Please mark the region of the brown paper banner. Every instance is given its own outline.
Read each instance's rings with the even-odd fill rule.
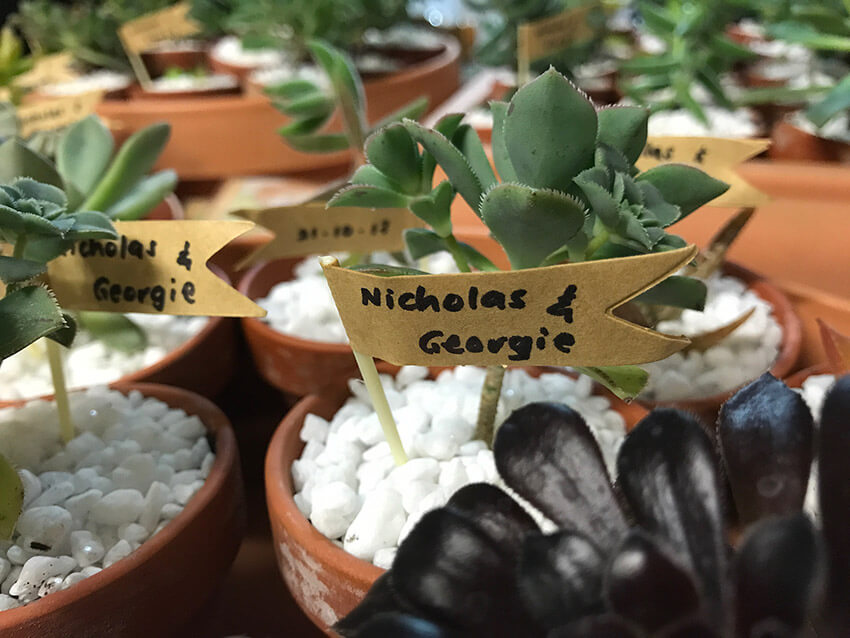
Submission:
[[[687,346],[688,338],[664,335],[613,316],[613,309],[669,276],[694,258],[698,250],[691,246],[677,250],[656,254],[506,272],[383,277],[323,264],[327,279],[353,349],[398,365],[517,365],[600,366],[636,364],[663,359]]]
[[[735,207],[739,206],[754,207],[767,203],[770,199],[768,195],[760,191],[742,179],[736,172],[737,166],[767,149],[771,140],[763,139],[736,139],[705,137],[683,137],[651,136],[636,165],[642,172],[660,164],[673,163],[683,163],[700,168],[713,177],[731,185],[728,191],[710,203],[711,206],[724,206]]]
[[[50,262],[48,270],[49,283],[61,306],[66,309],[117,312],[138,312],[156,314],[212,316],[265,316],[265,311],[235,290],[206,267],[207,260],[226,243],[252,229],[253,223],[238,221],[182,221],[139,221],[114,223],[120,238],[113,240],[88,240],[80,242],[68,253]]]
[[[593,29],[588,25],[587,18],[594,5],[587,5],[579,8],[568,9],[556,15],[519,25],[517,34],[518,50],[518,57],[530,62],[565,49],[575,43],[592,37]]]
[[[137,53],[143,52],[159,42],[167,40],[174,40],[194,35],[200,32],[200,28],[197,23],[188,18],[188,13],[191,7],[188,2],[181,2],[165,9],[147,14],[123,24],[119,29],[119,35],[125,48],[128,52]]]
[[[73,68],[74,59],[71,53],[63,52],[42,57],[37,60],[31,70],[17,77],[14,83],[24,87],[37,87],[55,83],[70,81],[79,77],[79,73]]]
[[[19,126],[19,135],[24,138],[38,131],[54,130],[74,123],[93,113],[103,97],[103,91],[97,91],[78,95],[38,101],[32,104],[24,105],[19,107],[16,114]]]
[[[244,260],[240,267],[262,260],[341,251],[360,252],[403,250],[404,246],[403,231],[408,228],[421,227],[423,223],[406,209],[371,209],[356,207],[339,207],[325,208],[324,202],[312,202],[304,204],[269,208],[257,210],[239,210],[233,214],[252,221],[274,233],[274,238]]]

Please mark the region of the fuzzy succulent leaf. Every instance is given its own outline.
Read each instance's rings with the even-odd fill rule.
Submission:
[[[452,136],[452,142],[461,152],[468,161],[480,184],[485,191],[493,187],[498,181],[477,132],[470,125],[461,125]]]
[[[504,124],[505,145],[519,181],[533,187],[567,191],[576,175],[593,165],[597,131],[597,113],[591,102],[564,76],[551,68],[543,74],[518,90],[510,102]]]
[[[666,201],[659,190],[648,181],[642,181],[638,183],[644,205],[647,211],[651,213],[658,222],[661,228],[667,228],[681,218],[681,211],[679,207]]]
[[[452,233],[451,210],[451,204],[454,197],[454,191],[449,181],[443,181],[429,194],[411,200],[409,206],[412,213],[424,221],[441,237],[447,237]]]
[[[612,106],[601,109],[597,112],[598,124],[597,138],[599,142],[604,143],[618,150],[632,163],[636,162],[646,145],[649,111],[643,107],[631,106]]]
[[[46,272],[46,267],[44,263],[40,262],[0,255],[0,280],[5,284],[12,284],[24,282],[31,280]]]
[[[82,195],[91,192],[97,184],[109,164],[114,148],[112,133],[97,116],[91,115],[69,127],[60,138],[56,154],[56,166],[65,183],[72,184]]]
[[[697,168],[679,164],[664,164],[652,168],[642,173],[636,178],[638,182],[647,182],[656,188],[665,201],[676,206],[680,209],[682,218],[721,195],[729,189],[729,185],[710,176]]]
[[[333,98],[322,91],[318,90],[317,91],[306,93],[286,101],[277,101],[275,104],[276,108],[286,115],[295,118],[328,118],[335,108],[335,104]]]
[[[399,207],[406,208],[409,200],[407,196],[385,188],[367,185],[354,184],[345,187],[335,194],[328,202],[328,207],[339,206],[349,206],[373,208],[395,208]]]
[[[516,184],[500,184],[487,192],[481,203],[482,219],[506,252],[513,268],[518,269],[535,267],[543,263],[550,254],[567,244],[583,227],[585,220],[584,206],[572,198],[557,191],[539,190]]]
[[[62,314],[54,298],[46,288],[39,286],[27,286],[8,294],[0,300],[0,361],[14,354],[39,339],[63,327],[64,323]]]
[[[622,400],[631,400],[637,397],[646,385],[650,374],[641,367],[632,365],[621,366],[574,367],[575,371],[591,378],[605,387]]]
[[[374,166],[370,164],[364,164],[356,169],[349,181],[353,185],[364,185],[373,186],[391,191],[400,192],[402,189],[401,185],[391,179]]]
[[[452,137],[464,118],[464,114],[453,113],[444,116],[434,125],[434,130],[441,134],[448,139]],[[425,153],[422,157],[422,179],[421,190],[424,192],[431,188],[437,163],[437,159],[431,153]]]
[[[121,314],[104,312],[85,311],[78,314],[79,324],[88,332],[111,349],[130,354],[142,351],[146,348],[148,340],[145,331],[126,316]]]
[[[527,511],[502,489],[488,483],[474,483],[466,486],[454,493],[447,503],[449,508],[468,517],[500,547],[502,552],[510,555],[514,561],[519,559],[523,540],[528,534],[539,531],[538,525]]]
[[[504,130],[506,117],[509,104],[505,102],[493,101],[490,104],[490,108],[493,118],[493,125],[491,143],[492,153],[495,166],[500,178],[504,182],[518,182],[519,180],[510,159],[505,141]]]
[[[669,306],[700,311],[704,309],[707,292],[707,287],[703,281],[690,277],[673,275],[655,285],[635,298],[635,301],[647,304]]]
[[[351,270],[368,274],[385,277],[390,277],[414,275],[425,275],[429,273],[409,267],[378,264],[357,264],[350,267]]]
[[[24,491],[23,484],[20,476],[13,465],[0,453],[0,540],[11,540],[18,519],[23,509]]]
[[[399,184],[405,193],[414,194],[418,192],[421,180],[420,169],[420,157],[417,145],[403,124],[395,123],[381,129],[368,138],[365,145],[366,156],[371,164],[390,179]]]
[[[768,516],[785,516],[800,510],[804,502],[813,453],[814,437],[813,418],[803,398],[769,373],[765,373],[760,378],[741,389],[723,405],[719,416],[717,433],[727,475],[731,484],[736,506],[743,523],[749,524]]]
[[[419,259],[440,252],[450,250],[445,239],[433,231],[426,229],[412,228],[404,231],[404,239],[409,252],[414,259]],[[458,242],[459,250],[469,265],[481,271],[496,271],[500,270],[488,258],[469,245],[463,242]]]
[[[418,142],[433,156],[444,171],[455,189],[466,201],[474,211],[478,212],[482,194],[482,185],[470,164],[459,149],[451,143],[450,139],[435,129],[429,129],[412,120],[405,120],[403,124],[413,138]]]
[[[168,169],[143,178],[126,194],[104,212],[110,219],[124,221],[139,220],[143,218],[170,194],[174,191],[178,181],[177,173]]]
[[[63,185],[63,179],[48,160],[25,145],[16,138],[11,138],[0,144],[0,183],[8,184],[20,177],[25,176],[61,189]]]
[[[588,169],[574,179],[576,183],[582,191],[592,213],[596,215],[605,226],[612,229],[617,228],[621,221],[619,200],[611,193],[589,177],[583,177],[596,169]]]

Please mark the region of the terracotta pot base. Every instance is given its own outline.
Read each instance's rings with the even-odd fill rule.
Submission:
[[[786,121],[781,121],[774,127],[772,135],[772,144],[768,151],[769,157],[776,160],[800,160],[850,163],[850,143],[821,137],[807,132]]]

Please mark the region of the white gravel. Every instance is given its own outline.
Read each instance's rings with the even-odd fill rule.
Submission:
[[[0,541],[0,611],[14,608],[71,586],[128,556],[171,521],[202,486],[215,460],[206,438],[206,430],[198,418],[134,391],[128,396],[100,387],[71,395],[71,409],[78,436],[65,446],[61,444],[54,403],[36,400],[23,407],[0,409],[0,451],[20,470],[25,488],[24,508],[11,541]]]
[[[190,74],[182,74],[175,77],[161,77],[152,81],[151,88],[147,92],[156,93],[170,93],[186,91],[210,91],[237,87],[239,83],[236,77],[228,74],[213,74],[202,76],[194,76]]]
[[[271,87],[295,79],[302,79],[307,80],[321,87],[328,89],[330,87],[328,78],[326,74],[315,66],[310,64],[305,64],[296,66],[286,63],[277,66],[259,69],[252,72],[249,77],[250,81],[264,87]]]
[[[803,383],[799,390],[812,413],[816,426],[819,426],[823,405],[826,395],[836,380],[835,375],[829,374],[809,376]],[[818,498],[818,480],[817,461],[813,463],[805,501],[804,508],[816,521],[820,521],[820,512]]]
[[[294,268],[294,279],[276,284],[265,297],[255,301],[269,313],[262,320],[279,332],[305,339],[330,343],[348,343],[347,337],[332,296],[325,280],[317,255],[305,259]],[[458,272],[454,263],[448,253],[439,253],[421,261],[418,267],[426,272],[437,273]],[[388,253],[375,253],[369,261],[374,263],[399,265]],[[346,255],[339,255],[340,262]]]
[[[644,365],[650,373],[649,381],[640,398],[658,401],[671,401],[707,397],[733,390],[755,379],[771,367],[778,354],[782,339],[782,330],[772,313],[771,305],[746,287],[743,282],[734,278],[714,275],[707,282],[708,292],[704,312],[686,310],[675,320],[660,322],[656,330],[668,334],[694,335],[717,329],[731,322],[752,308],[757,308],[752,316],[721,343],[702,352],[677,353],[664,360]]]
[[[445,504],[454,492],[473,481],[500,484],[492,453],[482,441],[472,440],[485,371],[477,367],[460,367],[442,372],[435,381],[426,379],[427,368],[406,365],[395,379],[382,374],[382,380],[409,462],[396,467],[362,380],[348,382],[353,395],[329,422],[315,415],[307,415],[300,436],[306,444],[301,457],[291,465],[297,506],[322,534],[338,542],[348,553],[387,569],[391,564],[399,544],[425,513]],[[586,377],[572,378],[560,373],[546,373],[535,379],[521,369],[509,369],[506,374],[496,420],[500,424],[517,408],[535,401],[557,401],[571,406],[582,414],[598,440],[609,470],[613,471],[617,451],[625,434],[625,423],[606,398],[590,394],[594,384]]]
[[[790,119],[790,123],[808,133],[817,136],[846,143],[850,143],[850,114],[846,113],[840,113],[834,117],[821,128],[816,127],[802,112],[797,112],[792,115]]]
[[[185,317],[135,313],[127,315],[147,333],[148,343],[146,350],[130,354],[110,349],[81,329],[70,350],[65,350],[66,380],[69,388],[80,388],[111,383],[123,376],[154,364],[198,333],[206,324],[208,319],[204,317]],[[4,360],[0,369],[0,400],[9,400],[42,396],[53,393],[53,389],[44,340],[40,340],[24,350]]]
[[[263,68],[279,66],[285,62],[286,56],[279,50],[270,48],[248,49],[243,47],[240,38],[231,35],[220,38],[211,49],[211,57],[216,60],[234,66],[246,68]]]
[[[46,85],[39,88],[40,92],[48,96],[68,96],[81,94],[94,91],[115,91],[127,88],[132,82],[132,78],[126,74],[105,70],[100,70],[82,76],[74,80]]]
[[[739,109],[731,111],[718,107],[703,105],[703,109],[709,122],[708,127],[688,111],[683,109],[657,112],[650,117],[648,127],[648,134],[652,136],[673,136],[722,137],[738,139],[756,137],[760,134],[760,129],[753,113],[746,109]]]

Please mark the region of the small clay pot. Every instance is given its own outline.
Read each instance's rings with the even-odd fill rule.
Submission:
[[[812,376],[819,375],[832,374],[830,367],[826,364],[817,364],[798,371],[784,379],[786,385],[792,388],[801,388],[806,379]]]
[[[802,342],[802,324],[787,296],[778,288],[759,275],[739,265],[728,262],[723,266],[723,273],[728,276],[736,277],[746,283],[748,288],[772,306],[774,317],[782,328],[783,336],[779,352],[770,372],[779,379],[783,378],[793,370],[799,356]],[[705,423],[713,425],[722,404],[735,393],[736,389],[725,393],[697,399],[689,399],[673,401],[662,401],[638,400],[648,409],[659,407],[672,407],[690,411],[703,419]]]
[[[328,343],[304,339],[279,332],[260,319],[246,317],[241,320],[244,333],[258,371],[267,382],[291,395],[302,396],[331,391],[343,391],[347,380],[358,375],[358,368],[350,347],[347,343]],[[292,279],[294,266],[301,260],[297,258],[290,258],[261,263],[250,269],[239,283],[239,291],[253,300],[266,296],[275,284]]]
[[[126,638],[170,635],[189,621],[201,608],[227,573],[239,547],[245,526],[245,509],[239,458],[235,437],[227,417],[207,399],[181,389],[151,384],[115,384],[114,388],[125,394],[135,390],[199,417],[207,428],[217,458],[203,486],[175,519],[129,556],[66,590],[57,592],[28,605],[0,613],[0,634],[5,638],[63,637],[74,638],[112,636]]]
[[[196,47],[172,48],[174,49],[162,48],[142,52],[140,56],[150,77],[155,78],[162,76],[167,70],[176,68],[186,71],[192,71],[199,67],[206,68],[207,58],[206,47],[200,46]]]
[[[771,146],[768,151],[769,157],[776,160],[811,161],[850,163],[850,143],[821,137],[803,130],[787,120],[778,123],[773,129]]]
[[[285,581],[296,602],[310,619],[321,629],[330,634],[329,628],[357,605],[383,570],[346,552],[316,530],[298,509],[293,498],[293,487],[290,469],[293,461],[300,457],[305,443],[298,438],[306,415],[312,413],[330,419],[343,403],[344,397],[335,397],[310,395],[298,402],[284,418],[273,436],[266,456],[265,471],[266,496],[278,565]],[[623,415],[629,430],[647,414],[638,404],[627,404],[615,399],[611,406]],[[596,385],[595,393],[611,398],[610,393]]]

